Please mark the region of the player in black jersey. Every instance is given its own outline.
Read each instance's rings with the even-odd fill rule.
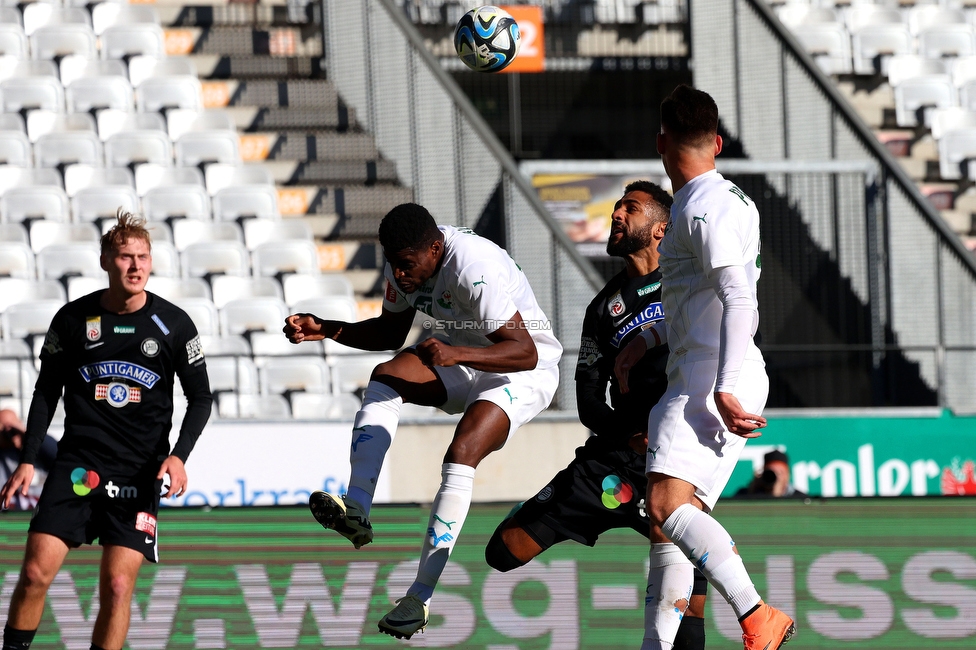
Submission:
[[[616,355],[643,329],[664,318],[657,247],[667,227],[672,197],[660,187],[645,180],[628,184],[622,198],[615,204],[607,254],[624,258],[627,268],[609,281],[586,309],[575,380],[580,421],[595,434],[577,449],[574,461],[498,526],[486,549],[486,560],[493,568],[504,572],[521,566],[554,544],[570,539],[592,547],[601,533],[614,528],[632,528],[646,537],[653,534],[655,541],[667,541],[656,528],[653,532],[643,504],[647,485],[645,470],[648,413],[667,388],[667,346],[652,347],[629,372],[629,393],[621,394],[614,372]],[[704,648],[704,608],[706,581],[697,571],[694,592],[670,598],[674,607],[685,610],[673,647],[677,650],[700,650]],[[605,401],[609,382],[611,406]]]
[[[150,238],[142,220],[120,211],[116,225],[101,238],[101,267],[108,273],[109,287],[66,304],[53,318],[40,355],[41,367],[30,408],[20,465],[0,491],[0,503],[5,509],[15,494],[25,493],[33,478],[35,457],[63,390],[65,410],[65,429],[54,466],[48,476],[30,524],[23,567],[12,597],[4,637],[3,650],[25,650],[30,646],[42,615],[46,592],[70,549],[98,538],[103,548],[99,591],[100,607],[93,631],[91,649],[120,650],[127,636],[132,594],[142,560],[158,561],[156,516],[162,489],[167,497],[181,494],[188,484],[184,464],[211,413],[212,397],[197,329],[183,310],[144,289],[152,266]],[[179,377],[189,404],[176,445],[170,452],[169,435],[172,424],[174,374]],[[170,478],[169,488],[163,488],[164,475]]]

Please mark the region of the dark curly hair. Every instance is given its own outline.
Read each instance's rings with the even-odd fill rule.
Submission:
[[[681,83],[662,103],[660,111],[662,128],[678,142],[694,146],[707,145],[717,135],[718,123],[718,111],[716,103],[709,94]]]
[[[396,253],[406,250],[420,250],[429,246],[435,241],[441,238],[441,234],[434,219],[426,208],[414,203],[406,203],[397,206],[388,212],[382,220],[379,227],[378,236],[380,243],[386,253]]]
[[[670,209],[673,203],[673,197],[666,191],[658,185],[652,182],[644,180],[638,180],[625,185],[624,194],[636,191],[639,191],[650,195],[656,205],[651,205],[646,208],[648,216],[655,216],[654,221],[666,221],[669,219]]]

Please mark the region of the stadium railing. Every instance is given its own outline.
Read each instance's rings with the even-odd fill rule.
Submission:
[[[961,413],[976,410],[976,316],[976,261],[896,162],[793,37],[760,0],[690,0],[691,44],[695,85],[712,94],[720,108],[724,128],[750,158],[761,160],[840,160],[869,162],[877,166],[878,176],[869,219],[862,223],[860,215],[840,212],[836,231],[828,224],[805,221],[810,233],[822,233],[817,245],[870,306],[872,364],[880,371],[876,379],[882,394],[901,380],[896,364],[886,364],[893,348],[917,369],[922,382],[915,389],[937,393],[937,404]],[[776,174],[766,177],[770,188],[802,206],[804,192]],[[865,237],[869,242],[867,249],[855,245]]]
[[[505,230],[501,242],[523,270],[565,351],[560,365],[561,381],[552,409],[575,411],[573,378],[584,309],[603,281],[591,264],[580,255],[540,201],[528,181],[521,175],[515,162],[467,98],[428,50],[409,18],[393,0],[346,0],[322,3],[325,65],[328,75],[364,130],[371,132],[382,155],[395,162],[400,181],[412,189],[414,201],[427,207],[439,222],[476,229],[500,216]]]

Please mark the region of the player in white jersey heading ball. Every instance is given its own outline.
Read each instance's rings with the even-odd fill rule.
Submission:
[[[403,204],[388,212],[379,226],[379,237],[386,259],[384,307],[379,317],[355,323],[321,320],[307,313],[289,316],[283,331],[293,343],[330,338],[345,345],[366,350],[398,349],[403,345],[418,309],[436,322],[444,339],[430,338],[374,368],[352,431],[350,488],[345,498],[319,491],[310,496],[310,508],[317,521],[347,537],[358,548],[372,541],[373,532],[368,518],[378,475],[398,425],[400,407],[404,402],[437,407],[449,413],[463,413],[444,459],[441,485],[435,497],[423,545],[417,577],[407,594],[379,623],[379,631],[405,639],[426,627],[432,593],[461,529],[470,504],[476,467],[487,456],[504,445],[509,435],[548,406],[558,385],[558,362],[563,351],[520,268],[502,248],[466,229],[437,225],[427,210],[417,204]]]
[[[681,85],[662,104],[658,147],[675,194],[667,231],[659,247],[665,324],[647,329],[618,356],[615,369],[623,392],[629,369],[650,345],[669,344],[668,390],[651,411],[648,424],[648,511],[651,519],[673,543],[652,543],[648,593],[661,595],[646,602],[644,650],[670,649],[681,617],[674,606],[661,606],[684,597],[693,587],[693,562],[731,605],[741,623],[745,650],[776,650],[795,633],[794,622],[787,615],[762,602],[727,531],[710,514],[731,475],[746,441],[767,423],[761,415],[769,391],[763,358],[753,339],[758,327],[757,283],[761,266],[758,210],[748,196],[716,171],[714,161],[722,148],[716,104],[709,94]]]

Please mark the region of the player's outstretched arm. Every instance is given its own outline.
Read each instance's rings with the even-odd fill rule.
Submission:
[[[538,361],[538,354],[535,343],[518,311],[502,327],[486,336],[492,344],[483,348],[460,346],[452,346],[437,339],[428,339],[417,345],[416,350],[421,361],[430,366],[443,366],[464,365],[481,371],[503,373],[535,369]]]
[[[390,311],[384,307],[379,317],[353,323],[322,319],[308,313],[294,314],[286,318],[283,332],[290,342],[297,344],[306,341],[318,341],[328,338],[350,347],[371,351],[395,350],[402,347],[413,323],[415,309],[408,309],[398,312]]]
[[[0,489],[0,505],[4,511],[8,509],[12,500],[18,493],[23,496],[27,496],[30,485],[33,479],[34,471],[34,466],[31,464],[21,463]]]

